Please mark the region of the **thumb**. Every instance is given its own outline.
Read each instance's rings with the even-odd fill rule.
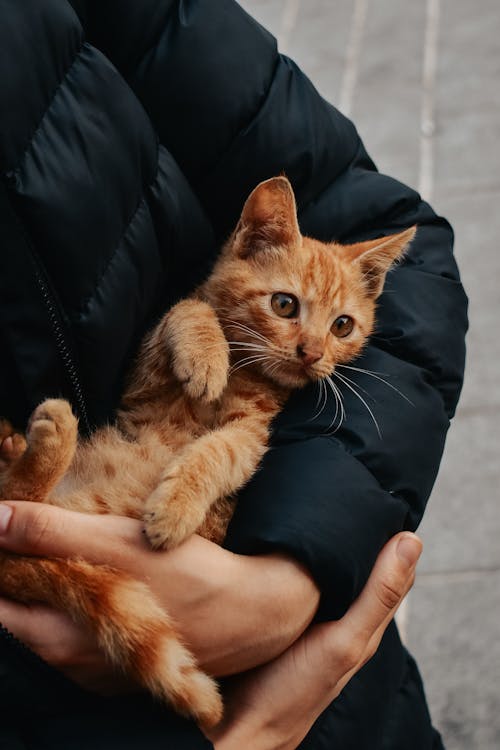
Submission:
[[[402,600],[412,586],[415,573],[415,567],[422,551],[422,542],[415,534],[408,532],[402,532],[391,539],[385,546],[380,553],[363,591],[345,615],[343,620],[354,636],[367,641],[381,628],[385,628],[395,614]]]
[[[0,502],[0,548],[20,554],[55,557],[73,557],[80,555],[90,562],[129,568],[130,547],[136,552],[140,549],[150,550],[141,532],[142,526],[139,521],[119,516],[107,515],[92,515],[68,510],[46,504],[22,501]]]
[[[408,532],[402,532],[391,539],[380,552],[374,567],[362,592],[343,617],[338,622],[326,623],[318,626],[318,635],[322,640],[323,653],[331,656],[344,673],[338,684],[338,689],[342,689],[351,676],[375,654],[385,630],[395,614],[399,606],[413,584],[416,564],[422,551],[422,541],[415,535]]]

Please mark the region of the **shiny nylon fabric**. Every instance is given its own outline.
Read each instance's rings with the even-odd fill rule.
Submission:
[[[231,1],[106,0],[69,4],[64,0],[0,0],[0,143],[2,242],[0,337],[9,367],[0,370],[0,410],[22,424],[41,397],[61,394],[71,399],[84,431],[112,417],[127,366],[141,336],[159,314],[204,276],[218,245],[234,225],[248,192],[261,180],[284,171],[295,184],[302,232],[326,240],[352,241],[383,235],[418,222],[419,232],[404,263],[390,275],[379,307],[377,333],[357,366],[379,372],[412,403],[379,381],[357,375],[354,379],[371,393],[382,440],[364,406],[344,387],[348,421],[332,435],[332,406],[313,422],[317,393],[313,387],[295,395],[277,421],[270,450],[260,471],[241,494],[226,544],[239,553],[286,551],[307,565],[323,590],[320,618],[339,617],[363,586],[382,543],[395,532],[418,525],[436,475],[449,422],[459,395],[463,371],[466,300],[452,255],[452,230],[410,189],[376,172],[351,123],[321,98],[293,62],[277,54],[274,39]],[[407,728],[409,750],[435,747],[419,677],[392,626],[375,658],[352,682],[302,743],[304,748],[396,749]],[[42,712],[46,747],[67,747],[72,723]],[[176,747],[203,747],[203,740],[189,724],[175,721]],[[111,749],[114,735],[102,715],[102,728]],[[57,727],[64,726],[66,744],[57,743]],[[10,668],[21,682],[22,665]],[[76,718],[81,696],[71,706]],[[32,735],[27,747],[43,741]],[[140,716],[153,709],[143,703]]]

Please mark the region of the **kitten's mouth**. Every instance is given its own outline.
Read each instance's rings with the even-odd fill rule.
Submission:
[[[272,378],[288,387],[297,388],[303,387],[310,382],[321,379],[322,375],[312,368],[299,361],[294,362],[288,361],[274,371]]]
[[[299,364],[299,369],[305,380],[310,381],[318,381],[325,377],[325,373],[310,365],[309,366],[302,363]]]

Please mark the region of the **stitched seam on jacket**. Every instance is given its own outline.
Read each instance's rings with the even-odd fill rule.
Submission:
[[[75,55],[56,88],[41,117],[37,125],[28,139],[26,146],[23,149],[18,161],[17,165],[5,170],[4,175],[9,178],[10,178],[21,170],[21,164],[39,131],[47,114],[52,106],[60,90],[80,55],[84,46],[88,46],[83,39],[80,45],[75,54]]]
[[[253,126],[257,120],[271,95],[282,56],[277,52],[272,71],[267,88],[261,95],[256,106],[246,120],[244,124],[240,125],[222,152],[216,158],[213,164],[207,167],[203,175],[200,175],[200,185],[203,186],[215,175],[220,168],[231,156],[231,154],[238,142]]]
[[[132,213],[126,222],[121,236],[114,249],[111,253],[92,290],[81,303],[76,313],[76,318],[82,317],[88,310],[91,303],[96,296],[108,272],[122,245],[123,240],[130,228],[137,214],[142,206],[147,203],[145,192],[152,187],[158,178],[160,157],[160,144],[157,140],[157,155],[155,171],[152,177],[141,191],[138,201]]]
[[[356,159],[363,145],[358,133],[356,131],[356,146],[354,152],[345,167],[337,174],[332,178],[330,178],[327,184],[319,189],[308,201],[308,202],[301,206],[298,212],[299,218],[300,221],[300,215],[307,211],[310,206],[319,202],[327,193],[331,189],[333,184],[346,174],[352,168],[354,160]],[[377,170],[373,170],[373,173],[378,173]]]
[[[279,66],[283,60],[288,61],[294,64],[292,60],[286,55],[278,51],[269,84],[266,90],[259,100],[258,105],[253,111],[251,115],[235,134],[225,149],[218,157],[215,163],[210,166],[201,178],[200,183],[202,191],[207,182],[214,177],[224,162],[231,158],[232,152],[237,145],[239,140],[247,134],[256,124],[271,95],[276,79]],[[316,202],[331,186],[339,177],[350,169],[357,155],[362,144],[359,134],[355,130],[356,138],[356,142],[353,153],[349,157],[347,164],[339,173],[329,177],[326,184],[318,188],[317,192],[309,197],[308,201],[298,207],[299,217],[302,212],[306,210],[309,205]],[[348,119],[348,123],[354,128],[353,123]]]
[[[25,243],[34,271],[38,287],[41,294],[55,342],[57,351],[63,366],[67,380],[73,392],[75,403],[79,407],[81,419],[85,423],[86,429],[90,431],[87,409],[87,399],[77,366],[78,362],[72,340],[70,328],[67,324],[65,312],[49,282],[44,264],[17,213],[12,208],[12,215],[17,226],[20,234]]]
[[[154,40],[150,42],[146,48],[140,52],[133,63],[125,64],[124,65],[125,76],[127,80],[132,80],[144,63],[147,57],[157,50],[162,41],[164,36],[171,24],[173,15],[176,11],[175,3],[172,4],[168,9],[167,7],[166,15],[161,24],[159,24],[160,28],[154,36]]]

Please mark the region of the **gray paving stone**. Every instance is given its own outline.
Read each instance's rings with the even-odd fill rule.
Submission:
[[[500,572],[488,575],[464,576],[456,580],[432,580],[423,578],[417,581],[410,600],[409,649],[416,657],[424,679],[434,724],[443,734],[447,750],[497,750],[500,746],[500,646],[498,613],[500,609]]]
[[[437,93],[438,111],[438,127],[436,135],[436,169],[439,187],[443,190],[459,185],[477,188],[482,185],[500,185],[499,173],[500,99],[498,92],[500,77],[500,39],[499,35],[500,11],[498,0],[483,0],[479,3],[472,3],[468,0],[442,0],[439,68]]]
[[[425,15],[425,6],[421,3],[406,3],[396,4],[391,0],[381,0],[369,6],[359,58],[359,76],[353,99],[353,116],[363,138],[381,170],[415,186],[418,178],[419,127],[421,63]],[[354,4],[351,0],[291,0],[298,5],[296,22],[282,50],[297,62],[326,99],[338,106]],[[276,35],[280,35],[283,28],[283,18],[288,0],[268,4],[260,0],[246,0],[241,4]]]
[[[419,531],[424,539],[424,552],[418,569],[428,572],[451,572],[500,567],[500,473],[499,466],[500,448],[499,413],[458,416],[450,432],[440,473]]]
[[[353,103],[352,116],[368,149],[380,171],[394,176],[415,187],[418,182],[421,96],[420,92],[425,22],[425,3],[394,2],[394,0],[379,0],[369,4],[365,30],[360,59],[359,77]]]
[[[281,26],[283,11],[287,0],[239,0],[239,4],[253,17],[267,29],[275,35],[279,34]]]
[[[329,0],[301,0],[298,8],[297,21],[284,49],[285,53],[291,56],[311,79],[318,90],[330,102],[338,106],[347,45],[350,29],[353,7],[352,0],[338,0],[334,3]]]
[[[265,0],[245,0],[241,3],[244,8],[283,42],[279,50],[292,57],[310,78],[323,96],[334,103],[338,100],[344,63],[346,44],[349,32],[353,5],[351,0],[338,0],[334,3],[329,0],[275,0],[269,3]],[[294,19],[293,27],[287,28],[286,17]]]
[[[500,190],[495,193],[483,193],[472,189],[459,194],[436,197],[435,208],[448,218],[454,227],[456,239],[456,255],[465,288],[470,298],[470,328],[467,340],[468,353],[465,384],[460,409],[473,412],[478,407],[485,407],[489,410],[500,405],[500,337],[499,333],[500,273],[500,255],[498,251],[500,234]],[[492,161],[496,163],[500,173],[500,149],[498,155],[492,155]],[[500,427],[492,425],[492,429],[498,431]]]

